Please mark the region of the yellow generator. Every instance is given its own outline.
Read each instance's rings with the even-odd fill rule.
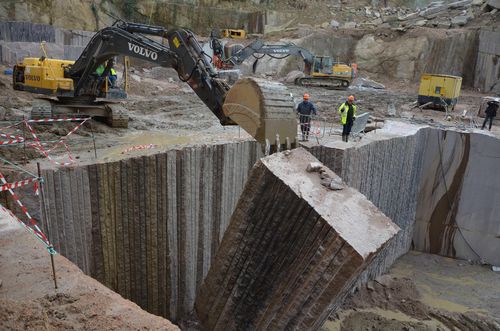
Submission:
[[[222,32],[224,38],[241,39],[245,39],[246,37],[246,31],[242,29],[223,29]]]
[[[421,78],[418,96],[418,101],[419,105],[422,105],[430,103],[435,107],[442,108],[449,106],[453,109],[457,102],[460,93],[462,81],[462,77],[449,75],[429,74],[423,74]]]

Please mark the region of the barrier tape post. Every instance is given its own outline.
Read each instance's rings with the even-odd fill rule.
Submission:
[[[46,225],[47,234],[47,237],[50,238],[50,225],[48,221],[47,206],[45,201],[43,185],[43,180],[39,180],[39,186],[41,203],[43,207],[41,215],[42,220],[42,224],[44,221]],[[48,254],[50,255],[53,277],[54,285],[56,290],[58,288],[57,283],[56,273],[55,269],[54,254]],[[41,175],[41,169],[40,164],[41,163],[37,162],[37,170],[38,178],[42,178]]]
[[[24,166],[27,162],[27,158],[26,147],[26,134],[24,125],[22,130],[23,134],[23,149],[24,153],[23,164]],[[24,120],[24,115],[23,118]]]
[[[95,140],[94,132],[93,127],[93,121],[94,120],[90,119],[89,124],[92,136],[94,152],[95,156],[95,159],[97,159],[96,145]]]

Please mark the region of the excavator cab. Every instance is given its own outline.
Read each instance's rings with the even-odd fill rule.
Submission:
[[[327,56],[316,56],[313,61],[312,76],[328,76],[332,75],[333,71],[333,61],[331,57]]]

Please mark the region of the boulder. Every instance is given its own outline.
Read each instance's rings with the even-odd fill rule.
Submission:
[[[439,28],[446,29],[450,28],[451,24],[449,20],[444,20],[442,21],[438,21],[437,23],[437,27]]]
[[[454,2],[448,4],[448,8],[453,9],[455,9],[465,7],[471,5],[472,1],[473,0],[463,0]]]
[[[466,25],[469,19],[469,16],[461,15],[462,16],[457,16],[452,18],[451,20],[451,24],[454,25],[458,26],[462,26]]]
[[[398,17],[395,15],[384,15],[383,14],[382,19],[384,23],[389,23],[398,21]]]
[[[343,28],[346,29],[352,29],[356,28],[357,25],[356,22],[345,22]]]
[[[418,17],[418,13],[416,12],[412,13],[406,15],[398,16],[398,20],[402,21],[416,18]]]
[[[340,23],[339,22],[335,20],[331,20],[330,25],[331,28],[338,29],[340,27]]]
[[[487,2],[488,6],[493,7],[495,9],[500,10],[500,0],[488,0]]]
[[[357,279],[399,229],[391,220],[376,208],[364,195],[343,183],[341,178],[320,163],[321,173],[305,171],[308,165],[319,162],[316,158],[300,147],[287,153],[277,153],[258,161],[253,167],[243,193],[242,193],[209,271],[198,291],[195,306],[196,314],[204,330],[319,330],[330,314],[341,305],[345,297],[352,289]]]
[[[289,72],[284,79],[285,82],[288,83],[294,83],[297,78],[301,78],[305,76],[305,75],[302,71],[296,70]]]

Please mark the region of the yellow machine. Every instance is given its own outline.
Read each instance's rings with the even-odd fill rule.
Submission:
[[[306,64],[304,69],[305,77],[300,77],[295,80],[295,84],[303,86],[317,86],[335,88],[347,88],[356,76],[356,64],[349,65],[344,63],[337,62],[333,62],[332,58],[328,56],[312,56],[312,60],[311,65]]]
[[[211,46],[214,51],[214,62],[217,68],[224,69],[234,66],[240,65],[248,58],[252,57],[256,58],[253,67],[255,73],[258,60],[266,55],[276,59],[283,59],[292,55],[302,58],[304,62],[304,71],[305,77],[300,77],[295,80],[295,84],[305,86],[318,86],[344,89],[348,87],[357,74],[357,68],[356,64],[347,64],[333,61],[332,57],[328,56],[316,56],[308,50],[292,43],[284,44],[269,44],[262,40],[257,39],[244,47],[237,45],[231,45],[231,47],[222,47],[222,43],[212,35]]]
[[[64,78],[64,68],[72,65],[74,61],[61,60],[57,59],[47,59],[43,57],[41,58],[25,58],[18,66],[23,68],[23,70],[19,70],[15,73],[17,76],[14,84],[24,83],[24,90],[36,93],[53,95],[59,92],[64,93],[64,91],[73,91],[73,80],[69,78]]]
[[[457,102],[461,89],[462,77],[449,75],[429,74],[423,74],[421,78],[418,96],[418,102],[420,106],[431,102],[436,107],[441,108],[449,106],[453,109]]]
[[[224,38],[243,39],[247,38],[246,37],[246,31],[242,29],[223,29],[222,32]]]

